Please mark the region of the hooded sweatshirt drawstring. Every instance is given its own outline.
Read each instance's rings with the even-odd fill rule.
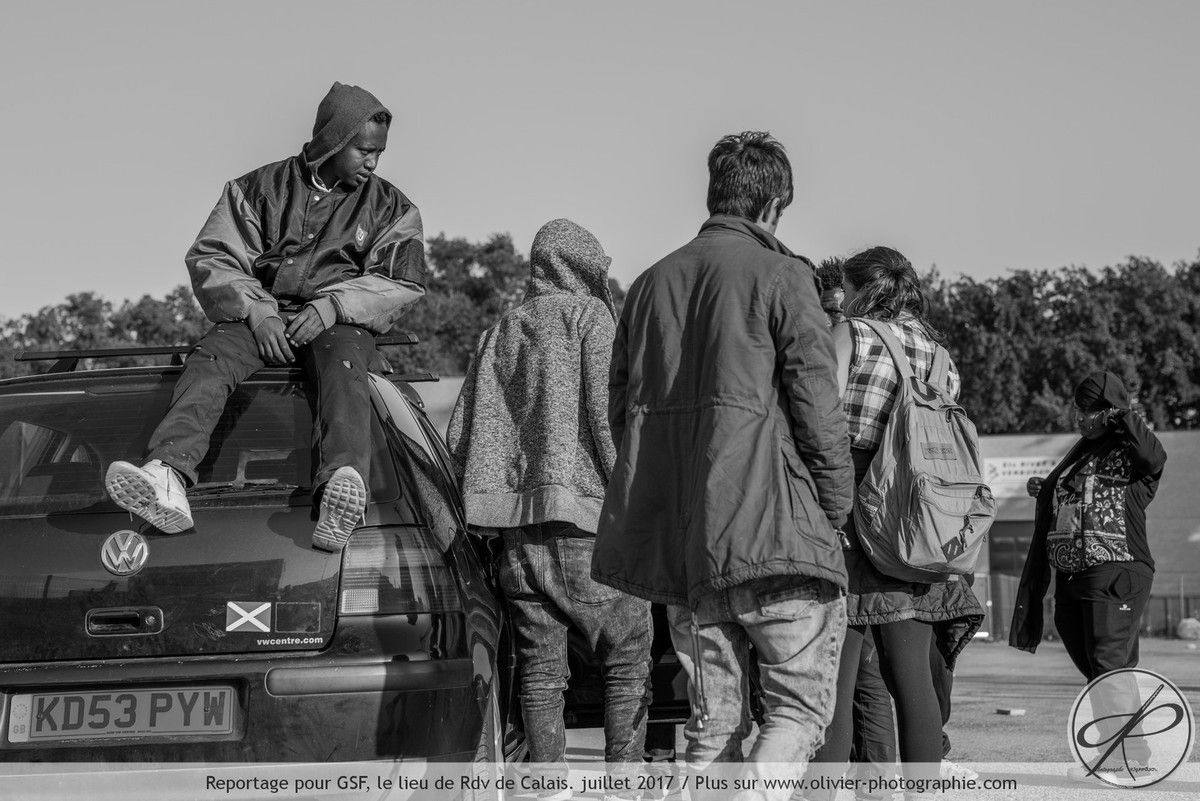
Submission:
[[[709,718],[707,706],[702,665],[702,648],[699,635],[699,627],[694,613],[691,613],[691,621],[690,625],[692,638],[693,648],[695,655],[695,665],[698,695],[697,724],[697,729],[704,729],[706,723]]]

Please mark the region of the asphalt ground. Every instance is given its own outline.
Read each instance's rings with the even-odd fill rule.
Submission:
[[[953,801],[1085,801],[1092,798],[1176,801],[1200,799],[1200,764],[1195,747],[1188,761],[1161,782],[1142,789],[1117,788],[1093,779],[1081,782],[1067,776],[1072,765],[1067,739],[1069,711],[1084,685],[1059,643],[1048,642],[1033,656],[998,643],[975,642],[959,660],[950,733],[953,742],[952,759],[979,772],[978,786],[954,787],[925,798]],[[0,772],[0,801],[57,801],[61,799],[113,799],[117,801],[198,801],[267,798],[357,799],[361,801],[460,798],[459,791],[436,793],[429,777],[434,774],[464,779],[479,767],[470,765],[397,765],[386,761],[378,764],[289,764],[272,773],[258,765],[42,765],[6,765]],[[1200,710],[1200,648],[1179,640],[1143,640],[1141,666],[1169,679],[1182,691],[1193,712]],[[600,801],[604,796],[603,733],[599,728],[568,730],[571,801]],[[232,792],[207,786],[212,777],[231,780],[286,779],[292,783],[290,793]],[[682,781],[694,778],[681,771],[684,746],[681,726],[676,731],[679,756],[667,801],[696,801],[690,789],[681,793]],[[300,791],[303,782],[324,783],[330,790],[314,795]],[[519,783],[506,796],[513,801],[532,798]],[[769,799],[799,801],[804,795],[785,790]],[[427,782],[419,788],[400,789],[399,781],[423,779]],[[722,801],[733,796],[732,790],[709,795],[704,801]],[[835,801],[855,801],[854,791],[842,788]],[[795,775],[796,765],[783,765],[779,775]],[[339,790],[339,783],[359,779],[368,781]],[[1008,787],[983,787],[983,782],[1009,782]],[[508,766],[509,770],[529,776],[528,767]],[[1024,715],[1000,714],[997,710],[1024,710]],[[382,782],[390,779],[397,790],[384,790]],[[732,784],[734,773],[723,775]]]
[[[1092,797],[1153,799],[1200,798],[1200,764],[1195,746],[1187,763],[1161,784],[1139,789],[1118,788],[1097,782],[1079,783],[1065,776],[1073,760],[1068,747],[1068,720],[1071,708],[1085,684],[1059,642],[1046,642],[1032,655],[1002,644],[977,641],[969,646],[958,661],[949,731],[952,743],[951,760],[973,766],[985,778],[1014,778],[1019,782],[1017,791],[946,792],[944,798],[1063,799],[1078,801]],[[1180,688],[1196,714],[1200,709],[1200,646],[1179,640],[1142,639],[1140,667],[1159,673]],[[568,759],[586,772],[603,758],[603,731],[597,728],[568,731]],[[685,746],[681,726],[677,728],[677,746],[681,761]],[[853,792],[842,790],[838,801],[853,800]],[[1004,714],[1000,711],[1023,710],[1023,714]]]

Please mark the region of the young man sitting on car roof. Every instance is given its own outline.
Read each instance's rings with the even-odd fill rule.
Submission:
[[[194,526],[183,484],[194,485],[212,433],[230,394],[239,383],[265,366],[300,362],[317,387],[314,433],[320,460],[313,487],[321,508],[312,543],[321,550],[341,550],[366,508],[370,446],[368,368],[377,356],[374,335],[388,332],[404,308],[424,295],[424,247],[419,210],[403,193],[373,173],[387,142],[392,115],[369,91],[336,82],[319,105],[312,138],[299,155],[259,168],[229,183],[185,259],[194,291],[208,318],[215,324],[194,349],[175,388],[170,407],[151,438],[145,465],[116,461],[107,470],[106,488],[114,502],[168,534]]]

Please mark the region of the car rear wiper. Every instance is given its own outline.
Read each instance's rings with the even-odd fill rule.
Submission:
[[[289,494],[300,489],[299,485],[281,482],[271,479],[263,479],[232,482],[205,483],[195,485],[188,490],[189,497],[226,496],[234,494],[275,494],[282,493]]]

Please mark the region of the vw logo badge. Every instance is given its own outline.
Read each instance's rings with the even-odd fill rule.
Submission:
[[[146,564],[149,554],[148,543],[142,535],[130,530],[123,530],[111,534],[104,542],[101,553],[102,564],[109,572],[119,576],[127,576],[138,572]]]

